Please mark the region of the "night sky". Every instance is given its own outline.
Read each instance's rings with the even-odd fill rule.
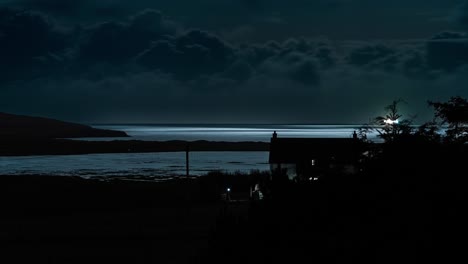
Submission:
[[[0,0],[0,112],[45,116],[71,121],[93,123],[361,123],[382,112],[383,107],[395,99],[404,98],[403,113],[416,116],[418,123],[431,119],[432,111],[427,106],[427,100],[444,100],[456,95],[468,97],[468,0],[398,0],[386,1],[364,0],[158,0]]]

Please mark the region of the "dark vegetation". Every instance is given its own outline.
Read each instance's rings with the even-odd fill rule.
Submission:
[[[226,209],[228,204],[221,199],[227,185],[236,191],[236,198],[248,199],[248,190],[252,180],[265,176],[269,173],[254,172],[249,175],[239,173],[231,174],[215,172],[200,178],[185,178],[156,182],[117,178],[105,181],[101,179],[84,179],[76,177],[40,176],[36,175],[24,176],[9,176],[5,175],[0,177],[0,242],[3,246],[0,258],[8,263],[199,263],[213,253],[213,247],[217,244],[218,220],[227,218]],[[247,219],[248,215],[244,213],[243,218]]]
[[[194,179],[157,182],[124,180],[100,181],[69,177],[51,177],[33,175],[29,176],[0,176],[0,204],[2,210],[0,220],[0,242],[3,246],[1,252],[2,263],[186,263],[209,248],[209,239],[216,225],[219,209],[219,199],[208,198],[204,199],[200,198],[201,184]]]
[[[224,218],[218,228],[214,259],[224,257],[225,262],[236,263],[251,260],[258,263],[280,261],[297,262],[305,260],[332,263],[356,263],[437,262],[450,262],[463,257],[465,243],[462,238],[467,235],[466,198],[468,183],[465,173],[468,156],[466,129],[468,123],[467,100],[455,96],[446,103],[428,103],[435,108],[436,119],[420,127],[413,126],[411,119],[400,119],[404,116],[398,112],[398,106],[401,101],[396,101],[386,108],[388,114],[378,117],[360,130],[361,140],[367,144],[367,152],[361,157],[361,172],[355,176],[330,175],[308,183],[295,183],[275,174],[264,187],[270,193],[264,201],[251,203],[248,221],[239,221],[231,216]],[[385,143],[375,144],[366,140],[366,133],[376,130]],[[441,129],[448,129],[446,134],[441,134]]]
[[[355,177],[331,175],[309,183],[296,183],[276,174],[261,172],[225,174],[217,171],[198,178],[154,182],[117,179],[102,181],[68,177],[4,176],[0,177],[0,197],[2,212],[0,219],[0,238],[5,250],[2,257],[23,262],[46,263],[212,263],[267,263],[279,261],[300,261],[305,258],[320,262],[350,262],[393,263],[402,259],[415,262],[456,260],[464,251],[464,243],[456,238],[466,235],[466,180],[463,176],[463,156],[449,148],[425,149],[403,148],[385,149],[379,157],[367,162],[365,171]],[[251,200],[249,190],[258,182],[264,195],[264,200]],[[225,201],[227,188],[231,189],[230,201]]]

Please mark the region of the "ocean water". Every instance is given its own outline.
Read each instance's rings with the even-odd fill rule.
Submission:
[[[136,153],[73,155],[16,157],[0,157],[0,175],[14,174],[15,175],[28,174],[72,176],[78,176],[87,178],[96,177],[139,177],[149,179],[167,178],[185,175],[185,152],[173,152],[171,153]],[[132,137],[128,138],[86,139],[89,140],[154,140],[158,141],[175,140],[189,140],[228,141],[232,142],[251,141],[269,142],[273,131],[277,131],[278,137],[307,137],[350,138],[358,126],[350,125],[96,125],[92,127],[126,131]],[[229,172],[257,170],[269,170],[268,159],[268,152],[190,152],[190,175],[195,176],[202,175],[215,170]],[[375,134],[368,137],[375,138]]]
[[[269,142],[273,132],[276,131],[279,137],[302,137],[351,138],[353,131],[358,129],[359,125],[96,125],[92,127],[124,131],[133,139],[150,141],[185,140],[191,141],[198,140],[239,142],[240,141],[254,141]],[[86,140],[103,140],[101,139],[91,138]],[[114,140],[119,138],[109,138],[105,140]],[[375,138],[376,135],[372,134],[369,138]]]
[[[86,178],[101,177],[128,177],[146,179],[166,179],[186,175],[186,167],[185,152],[169,152],[167,153],[133,153],[111,154],[68,155],[46,156],[6,157],[0,157],[0,175],[46,175],[69,176],[77,176]],[[198,176],[203,175],[211,171],[238,172],[248,172],[252,170],[269,170],[268,157],[268,152],[192,152],[189,154],[190,164],[190,176]]]

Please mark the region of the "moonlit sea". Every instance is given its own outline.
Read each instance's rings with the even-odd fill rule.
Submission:
[[[0,175],[22,175],[29,174],[67,176],[78,176],[86,178],[127,177],[146,179],[165,179],[185,175],[185,152],[171,152],[169,153],[134,153],[44,156],[12,157],[0,157]],[[125,131],[132,138],[85,139],[89,140],[145,140],[149,141],[186,140],[191,141],[198,140],[238,142],[243,141],[254,141],[269,142],[273,131],[277,132],[279,137],[309,137],[350,138],[357,126],[349,125],[94,125],[92,127]],[[215,170],[227,172],[248,172],[252,170],[269,170],[268,159],[268,152],[190,152],[190,176],[199,176]]]

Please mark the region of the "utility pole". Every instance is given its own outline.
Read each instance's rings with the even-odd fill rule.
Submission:
[[[189,155],[190,147],[188,143],[187,142],[186,149],[186,176],[188,180],[189,178]]]

